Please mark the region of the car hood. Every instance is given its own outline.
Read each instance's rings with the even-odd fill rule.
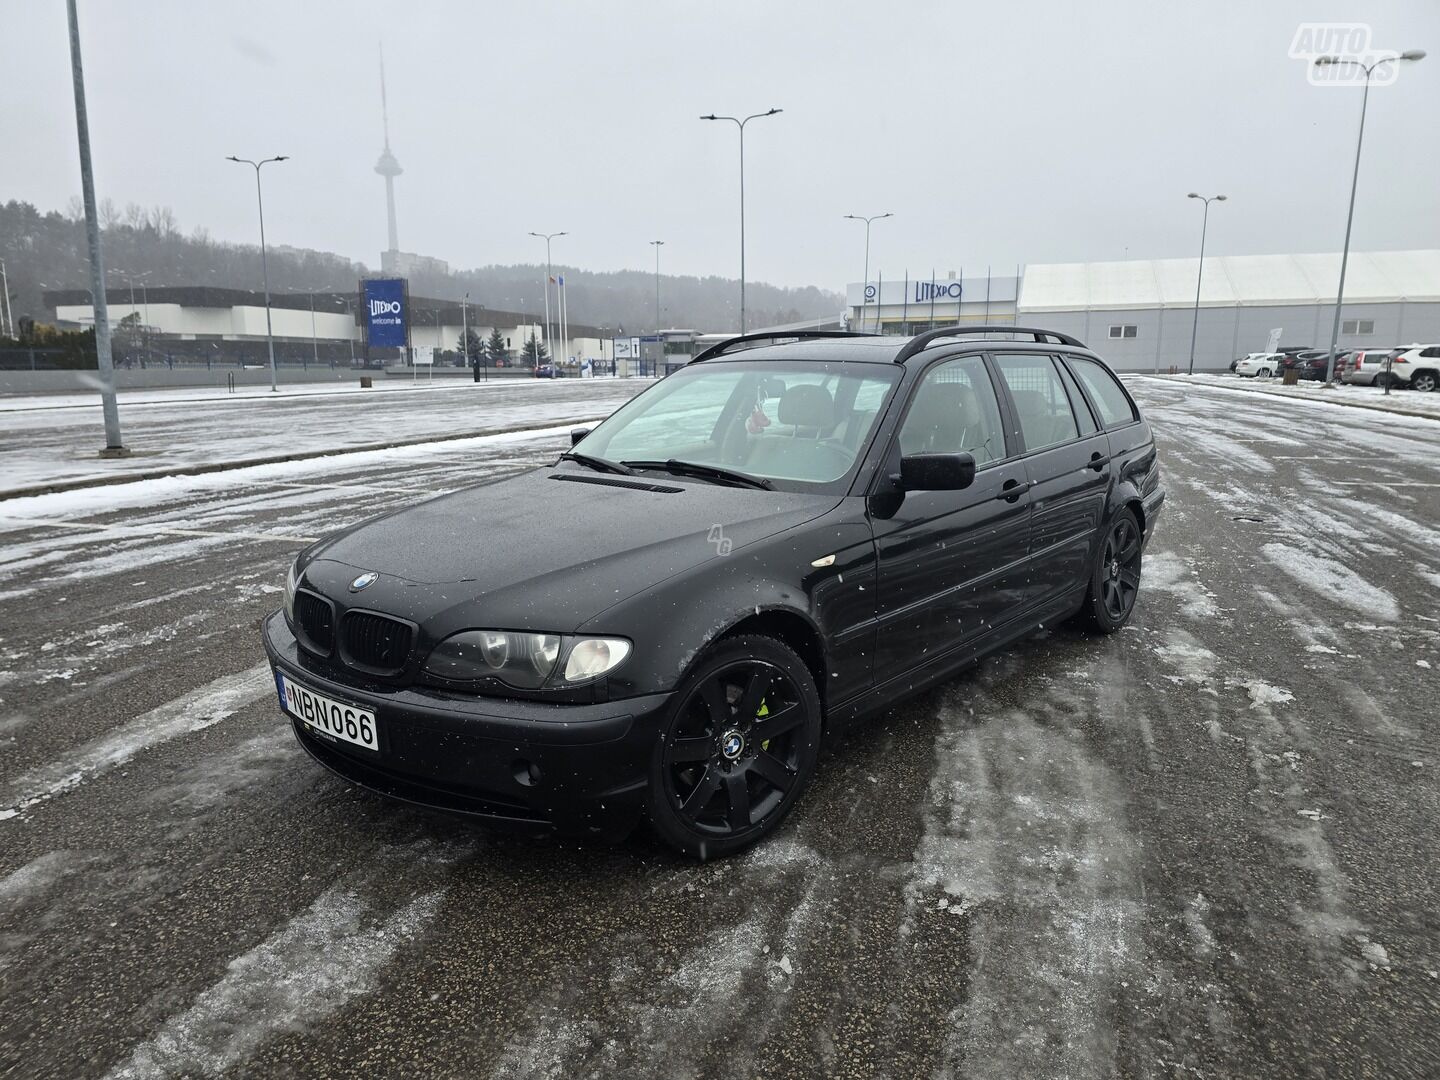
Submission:
[[[422,622],[449,612],[472,625],[477,617],[498,628],[567,631],[660,580],[812,520],[837,505],[840,497],[732,487],[650,473],[630,478],[563,466],[545,468],[492,484],[472,487],[350,527],[313,547],[306,565],[306,579],[348,605],[360,603],[360,596],[347,596],[344,583],[370,570],[381,576],[364,594],[364,605]]]

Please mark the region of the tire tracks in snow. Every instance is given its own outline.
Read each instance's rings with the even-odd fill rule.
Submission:
[[[9,781],[0,797],[0,821],[16,819],[40,804],[75,789],[102,774],[127,763],[137,755],[162,744],[220,723],[239,709],[274,691],[274,683],[267,662],[237,673],[225,675],[146,712],[44,766],[37,767]]]
[[[939,1077],[1108,1076],[1117,1073],[1117,1025],[1113,1012],[1124,982],[1137,978],[1143,959],[1144,906],[1138,872],[1139,846],[1126,827],[1124,790],[1108,768],[1089,753],[1079,733],[1041,722],[1027,710],[1005,707],[987,691],[983,676],[973,684],[946,689],[924,824],[908,886],[897,966],[904,969],[917,945],[939,924],[961,919],[969,938],[971,959],[966,997],[949,1014]]]

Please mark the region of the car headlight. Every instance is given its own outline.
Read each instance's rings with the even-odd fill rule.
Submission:
[[[298,583],[298,577],[295,564],[293,561],[287,572],[283,596],[283,608],[285,616],[288,622],[293,623],[294,619],[294,608],[295,594]]]
[[[449,681],[468,682],[493,678],[518,689],[536,689],[578,684],[603,676],[618,667],[630,653],[630,642],[620,639],[495,630],[469,630],[450,636],[433,649],[423,668],[427,673]]]

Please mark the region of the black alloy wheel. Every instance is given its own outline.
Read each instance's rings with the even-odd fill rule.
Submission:
[[[750,844],[773,829],[797,799],[815,770],[821,725],[819,701],[812,677],[801,659],[783,643],[766,637],[746,636],[726,640],[701,661],[683,683],[657,749],[648,801],[650,820],[663,839],[687,853],[703,859],[727,854]]]
[[[1082,614],[1092,627],[1105,633],[1111,633],[1121,628],[1130,618],[1140,587],[1143,538],[1138,521],[1133,511],[1127,508],[1116,514],[1099,548]]]

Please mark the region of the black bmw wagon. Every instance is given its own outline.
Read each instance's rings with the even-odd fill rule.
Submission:
[[[303,550],[288,575],[283,606],[263,623],[280,702],[303,749],[343,778],[397,799],[505,824],[616,837],[644,819],[669,843],[700,858],[729,854],[774,830],[811,781],[825,737],[950,677],[988,652],[1073,615],[1100,632],[1114,632],[1130,618],[1141,579],[1141,558],[1164,498],[1151,430],[1125,388],[1100,358],[1066,334],[1006,325],[940,329],[911,338],[824,333],[740,336],[712,349],[625,404],[547,468],[456,492],[350,527]]]

